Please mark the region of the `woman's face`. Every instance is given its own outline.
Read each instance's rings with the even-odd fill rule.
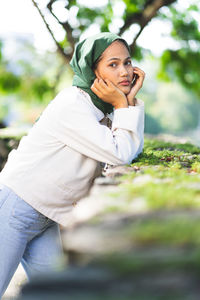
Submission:
[[[97,78],[102,78],[103,80],[108,79],[123,92],[127,94],[130,92],[132,80],[133,80],[133,69],[129,52],[127,48],[123,43],[119,41],[115,41],[104,51],[99,62],[98,63],[96,68],[94,72]]]

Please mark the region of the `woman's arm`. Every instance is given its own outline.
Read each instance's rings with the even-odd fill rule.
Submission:
[[[58,140],[75,150],[87,156],[99,161],[113,165],[116,165],[130,163],[139,153],[143,144],[144,120],[144,105],[115,109],[114,114],[113,121],[111,130],[105,126],[100,124],[94,112],[94,110],[84,99],[80,99],[80,94],[79,98],[69,104],[66,99],[66,106],[61,108],[54,116],[53,124],[51,130],[53,126],[53,133]]]

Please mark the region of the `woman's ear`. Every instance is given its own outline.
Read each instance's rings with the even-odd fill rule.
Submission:
[[[96,78],[100,79],[101,78],[97,69],[94,71],[94,72],[96,76]]]

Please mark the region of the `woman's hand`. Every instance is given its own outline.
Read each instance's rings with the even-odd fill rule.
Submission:
[[[94,81],[93,85],[91,86],[91,90],[101,99],[105,102],[108,103],[109,103],[114,106],[115,109],[120,108],[128,107],[128,104],[127,99],[124,93],[113,84],[110,80],[106,79],[105,80],[96,78]]]
[[[135,76],[135,81],[134,79],[133,85],[129,93],[127,95],[126,94],[128,103],[130,106],[134,106],[136,103],[136,99],[135,97],[138,92],[141,88],[142,87],[145,76],[145,72],[140,69],[137,67],[133,67],[134,72]]]

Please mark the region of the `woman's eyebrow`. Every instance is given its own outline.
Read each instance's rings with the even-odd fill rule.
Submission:
[[[115,60],[120,60],[122,59],[118,58],[113,57],[113,58],[108,59],[108,61]],[[131,57],[129,56],[124,59],[124,60],[131,59]]]

